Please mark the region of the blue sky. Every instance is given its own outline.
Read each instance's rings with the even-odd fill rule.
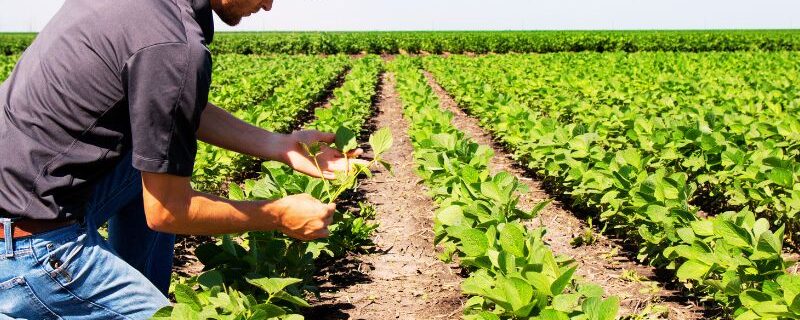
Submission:
[[[262,12],[245,19],[240,26],[233,28],[217,23],[217,30],[447,30],[568,29],[689,29],[758,28],[789,28],[800,29],[800,0],[669,0],[653,1],[631,0],[560,0],[556,1],[512,0],[483,1],[471,0],[413,0],[397,1],[375,0],[276,0],[272,12]],[[0,0],[0,31],[39,31],[64,1],[60,0],[28,0],[22,1]]]

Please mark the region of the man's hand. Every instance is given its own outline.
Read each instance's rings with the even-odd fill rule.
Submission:
[[[347,172],[355,164],[367,165],[369,162],[357,159],[364,151],[358,149],[350,152],[346,160],[342,153],[326,145],[335,142],[335,134],[319,132],[314,130],[298,131],[288,135],[273,133],[251,125],[235,117],[228,112],[209,103],[202,116],[197,135],[200,140],[225,149],[267,160],[275,160],[285,163],[297,171],[318,178],[335,179],[334,172],[339,171]],[[317,158],[322,174],[317,168],[312,158],[303,147],[303,144],[311,145],[320,141],[325,144]]]
[[[298,194],[279,199],[265,206],[264,210],[275,216],[277,220],[275,223],[278,227],[278,230],[290,237],[301,240],[307,241],[327,237],[329,234],[328,226],[333,222],[333,218],[336,207],[336,204],[325,204],[307,194]]]
[[[143,172],[142,177],[144,206],[147,223],[151,229],[162,232],[182,234],[210,235],[254,231],[280,231],[291,237],[302,240],[311,240],[329,236],[328,227],[332,222],[336,206],[332,204],[325,204],[307,194],[292,195],[273,201],[234,201],[192,190],[188,177],[181,177],[164,174]]]
[[[366,165],[370,162],[357,158],[363,153],[363,149],[357,149],[349,152],[346,158],[341,152],[328,146],[335,141],[335,134],[329,133],[325,133],[314,130],[306,130],[304,131],[295,131],[288,137],[289,143],[286,154],[285,163],[297,171],[318,178],[335,179],[335,172],[348,172],[353,169],[355,164],[362,165]],[[304,149],[303,144],[308,146],[322,142],[320,153],[317,157],[317,161],[319,165],[319,170],[315,165],[313,157]],[[322,172],[320,176],[320,168]]]

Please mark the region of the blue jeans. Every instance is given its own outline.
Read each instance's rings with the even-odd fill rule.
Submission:
[[[116,168],[99,182],[88,205],[83,223],[73,225],[29,237],[14,240],[13,256],[6,257],[6,242],[0,238],[0,319],[145,319],[170,302],[165,296],[169,286],[174,250],[174,235],[155,232],[147,227],[143,208],[141,178],[140,172],[132,167],[130,153],[120,161]],[[108,221],[109,237],[108,242],[98,234],[97,228]]]

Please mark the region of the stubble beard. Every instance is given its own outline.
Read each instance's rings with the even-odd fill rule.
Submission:
[[[216,12],[219,18],[226,24],[230,26],[234,26],[238,25],[241,21],[242,17],[240,15],[236,14],[233,12],[231,12],[235,10],[227,10],[223,8],[220,8],[220,10],[216,10]]]

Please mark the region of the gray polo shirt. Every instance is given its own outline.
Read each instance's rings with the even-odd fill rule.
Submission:
[[[134,167],[140,171],[191,176],[196,150],[196,134],[201,114],[207,102],[211,76],[211,57],[207,47],[213,36],[212,15],[208,0],[68,0],[22,55],[10,76],[0,87],[0,180],[0,216],[52,219],[81,216],[96,181],[111,170],[122,156],[132,151]]]

